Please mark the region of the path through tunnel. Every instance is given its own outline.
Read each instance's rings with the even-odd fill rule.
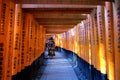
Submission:
[[[27,80],[36,79],[40,80],[45,77],[46,79],[50,78],[51,80],[58,79],[58,77],[52,77],[52,73],[57,76],[60,76],[59,79],[66,80],[105,80],[120,80],[120,64],[119,66],[120,60],[120,0],[0,0],[0,80]],[[49,37],[53,37],[55,42],[57,55],[52,59],[46,58],[45,54],[46,52],[46,42]],[[52,68],[49,66],[53,66],[54,70],[47,70],[48,67]],[[63,68],[60,67],[63,66]],[[58,69],[55,68],[58,67]],[[56,75],[55,71],[56,69]],[[63,76],[65,77],[60,77]]]

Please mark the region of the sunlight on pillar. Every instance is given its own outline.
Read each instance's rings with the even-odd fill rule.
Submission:
[[[109,70],[110,68],[109,75],[109,79],[112,80],[114,79],[114,75],[113,77],[114,73],[114,69],[113,66],[114,66],[113,62],[109,62]]]
[[[59,35],[59,39],[60,47],[63,47],[62,37],[63,36]]]
[[[89,45],[89,62],[91,65],[91,47],[90,49],[91,45]]]
[[[101,46],[100,51],[99,49],[100,53],[100,68],[102,73],[106,74],[106,63],[105,58],[105,54],[103,54],[105,50],[104,49],[104,45],[100,44]]]
[[[79,51],[78,52],[79,48],[76,40],[75,45],[75,52],[78,53]]]
[[[59,34],[55,35],[57,36],[55,39],[55,44],[56,46],[60,46],[60,35]]]
[[[60,35],[58,35],[58,44],[61,48],[60,38]]]
[[[75,35],[74,30],[75,29],[71,29],[71,35],[74,36]]]

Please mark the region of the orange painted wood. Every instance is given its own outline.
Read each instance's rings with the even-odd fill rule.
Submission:
[[[86,48],[85,46],[86,50],[85,48],[86,54],[85,53],[86,58],[85,56],[86,59],[86,62],[90,63],[89,62],[89,49],[90,51],[89,44],[89,35],[88,30],[89,32],[89,25],[88,27],[89,22],[88,24],[88,19],[86,19],[85,22],[84,26],[85,24],[85,33],[86,37],[85,35],[86,40],[85,44]]]
[[[82,44],[83,48],[81,49],[83,49],[82,54],[83,59],[86,61],[86,53],[87,55],[86,50],[86,20],[84,20],[83,23],[82,28],[83,26],[83,31],[82,29],[83,34],[81,35],[83,35]]]
[[[3,74],[4,70],[3,72],[3,67],[4,63],[3,65],[4,61],[4,57],[3,54],[4,54],[3,50],[4,48],[3,35],[1,33],[3,33],[3,27],[2,29],[3,25],[1,24],[0,23],[0,50],[1,48],[0,53],[0,64],[1,62],[0,68],[2,68],[2,70],[0,70],[0,79],[2,80],[3,78]],[[3,22],[2,15],[4,14],[2,13],[3,7],[2,0],[0,0],[0,13],[1,11],[0,16],[0,22]]]
[[[91,22],[90,24],[91,19],[90,21],[91,17],[92,16],[88,15],[88,48],[89,52],[88,57],[89,55],[88,59],[90,59],[88,61],[90,65],[91,63],[91,59],[92,61],[91,56],[91,44],[92,46],[91,41],[91,24],[90,26]]]
[[[52,13],[57,14],[89,14],[91,9],[90,10],[86,9],[88,10],[43,10],[45,11],[41,10],[39,10],[33,11],[35,10],[27,11],[27,9],[25,9],[26,12],[31,13],[35,15],[36,14],[54,14]]]
[[[18,1],[20,0],[15,0],[16,3],[20,3],[29,4],[37,4],[35,3],[40,4],[66,4],[73,5],[71,4],[75,5],[73,4],[80,5],[104,5],[104,1],[107,1],[105,0],[94,0],[88,1],[90,0],[83,0],[85,1],[81,0],[75,0],[77,1],[71,0],[73,1],[69,0],[65,1],[63,0],[59,1],[55,0],[51,0],[47,1],[48,0],[41,1],[35,0],[31,0],[23,1],[25,0]],[[112,0],[106,0],[109,1],[114,1]]]
[[[38,52],[37,53],[38,49],[38,45],[37,47],[38,41],[38,31],[37,26],[38,28],[37,23],[35,23],[35,28],[34,32],[35,30],[34,35],[34,39],[35,37],[34,42],[34,56],[33,54],[34,58],[34,61],[36,59],[36,55]]]
[[[15,14],[15,3],[11,1],[9,3],[9,7],[8,5],[9,9],[8,7],[9,11],[8,14],[9,12],[9,17],[7,18],[9,21],[8,29],[7,36],[7,46],[8,44],[7,49],[8,49],[6,55],[7,53],[6,58],[6,63],[5,61],[6,65],[5,76],[5,80],[11,80],[12,78],[12,62],[13,48],[13,42],[14,28],[14,20],[15,16],[14,18]]]
[[[120,0],[115,0],[115,3],[112,4],[114,4],[113,8],[114,12],[114,42],[115,56],[115,80],[119,80],[120,78],[120,64],[119,66],[120,62],[120,39],[119,41],[120,37],[120,33],[119,35],[120,31]]]
[[[27,40],[26,42],[27,38],[26,39],[27,35],[26,37],[27,32],[27,28],[26,23],[27,25],[26,20],[26,14],[24,13],[22,13],[22,23],[21,28],[22,26],[21,31],[21,41],[20,39],[21,43],[20,49],[21,57],[21,70],[23,70],[24,69],[26,65],[26,61],[27,57],[26,58],[27,53],[27,49],[25,48],[29,47],[27,45]]]
[[[96,49],[95,40],[95,34],[96,36],[95,32],[94,19],[94,13],[92,13],[90,19],[90,28],[91,40],[91,64],[95,67],[96,66],[96,62],[95,58],[96,54],[96,50],[95,47]]]
[[[39,56],[40,48],[40,26],[38,25],[37,29],[38,27],[38,49],[37,58]]]
[[[30,21],[30,14],[26,13],[25,15],[26,17],[25,24],[26,22],[25,27],[25,67],[29,66],[29,33]]]
[[[95,47],[93,48],[95,49],[94,54],[94,63],[95,61],[94,65],[95,63],[95,68],[98,70],[100,70],[100,63],[99,50],[99,44],[98,35],[98,31],[97,18],[97,12],[95,8],[93,11],[93,21],[94,35],[94,43]]]
[[[106,2],[105,5],[105,17],[106,15],[105,20],[105,24],[106,28],[105,26],[106,40],[106,47],[107,61],[107,71],[109,80],[115,80],[115,73],[114,75],[115,71],[114,73],[115,69],[114,65],[115,66],[114,51],[114,40],[113,27],[114,27],[113,24],[113,7],[111,2]]]
[[[32,56],[32,41],[33,37],[32,32],[32,17],[30,13],[29,18],[30,16],[29,20],[30,19],[29,25],[28,29],[29,27],[29,46],[28,50],[29,58],[29,66],[31,64],[32,60],[31,56],[32,58],[31,54]]]
[[[10,70],[9,71],[11,70],[6,68],[9,66],[7,65],[8,61],[7,63],[8,59],[8,53],[7,53],[9,48],[7,47],[8,45],[8,37],[6,36],[8,36],[7,32],[8,34],[9,20],[9,0],[4,0],[0,1],[0,13],[1,11],[0,16],[0,23],[1,21],[0,28],[0,64],[1,62],[0,66],[1,70],[0,71],[0,80],[3,80],[7,78],[4,76],[8,75],[6,74],[6,70]]]
[[[33,38],[32,43],[32,48],[33,50],[31,58],[32,56],[32,63],[35,59],[34,54],[35,56],[36,47],[35,42],[36,44],[35,40],[36,36],[35,31],[35,24],[36,24],[34,20],[33,18],[32,27],[33,28],[32,31]]]
[[[104,14],[104,8],[101,6],[97,6],[97,19],[98,29],[99,43],[99,50],[100,64],[100,71],[105,74],[106,74],[106,57],[105,44],[105,27]]]
[[[13,58],[12,69],[12,75],[18,74],[16,73],[21,71],[19,69],[21,64],[20,62],[21,58],[20,51],[20,38],[21,24],[21,5],[17,4],[16,3],[15,10],[15,19],[14,32],[14,36],[13,49],[13,56],[12,60]]]
[[[79,45],[78,43],[80,52],[79,54],[79,58],[80,56],[82,59],[82,38],[83,40],[82,35],[82,24],[80,24],[79,27],[78,31],[79,31],[78,35],[79,33]]]

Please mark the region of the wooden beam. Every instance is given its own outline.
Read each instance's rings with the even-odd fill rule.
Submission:
[[[46,31],[46,34],[59,34],[65,32],[66,32],[66,30],[64,31]]]
[[[38,21],[39,24],[42,25],[75,25],[81,22],[80,20],[78,21],[79,20],[75,21],[58,21],[52,22],[52,19],[51,22],[42,22]]]
[[[31,8],[27,9],[23,9],[24,12],[27,12],[33,14],[90,14],[92,10],[92,8]]]
[[[54,35],[57,35],[53,33],[46,33],[45,36],[46,34],[46,38],[48,38]]]
[[[104,5],[104,2],[107,1],[114,1],[112,0],[14,0],[17,2],[15,3],[29,4],[73,4],[86,5],[92,5],[90,4],[95,5]]]
[[[37,18],[36,21],[41,22],[77,22],[75,21],[79,22],[85,19],[74,19],[76,18],[72,19],[53,19],[55,18],[51,19],[53,18],[49,19],[45,19]]]
[[[51,11],[28,11],[28,13],[35,14],[54,14],[52,13],[57,14],[90,14],[91,12],[91,10],[87,11],[83,10],[85,11],[81,10],[83,11],[79,10],[79,11],[72,10],[68,11],[70,10],[66,11],[61,11],[63,10],[59,11],[53,11],[55,10]]]
[[[48,28],[72,28],[76,25],[43,25],[43,27],[47,29]]]
[[[46,32],[64,32],[70,30],[72,28],[68,28],[64,27],[65,28],[46,28]]]
[[[46,31],[65,31],[70,29],[72,28],[64,27],[60,28],[62,27],[59,28],[54,28],[48,27],[50,28],[46,28]]]
[[[48,8],[96,8],[96,6],[94,5],[75,5],[61,4],[24,4],[23,3],[22,8],[25,9],[35,8],[33,9],[38,8],[45,8],[43,9]]]
[[[85,14],[35,14],[33,15],[35,19],[36,18],[47,19],[52,19],[50,18],[55,19],[86,19],[87,17],[87,15]]]

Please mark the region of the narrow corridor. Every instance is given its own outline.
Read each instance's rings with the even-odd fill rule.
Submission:
[[[56,52],[56,56],[52,58],[48,58],[47,53],[47,51],[45,54],[45,58],[48,60],[46,60],[44,65],[46,65],[45,69],[42,76],[41,77],[37,76],[35,80],[78,80],[76,75],[71,64],[69,62],[60,52]]]
[[[0,80],[120,80],[120,0],[0,0]],[[56,51],[56,56],[52,58],[48,58],[47,54],[46,49],[48,49],[50,55],[54,56],[54,52],[51,51]]]

